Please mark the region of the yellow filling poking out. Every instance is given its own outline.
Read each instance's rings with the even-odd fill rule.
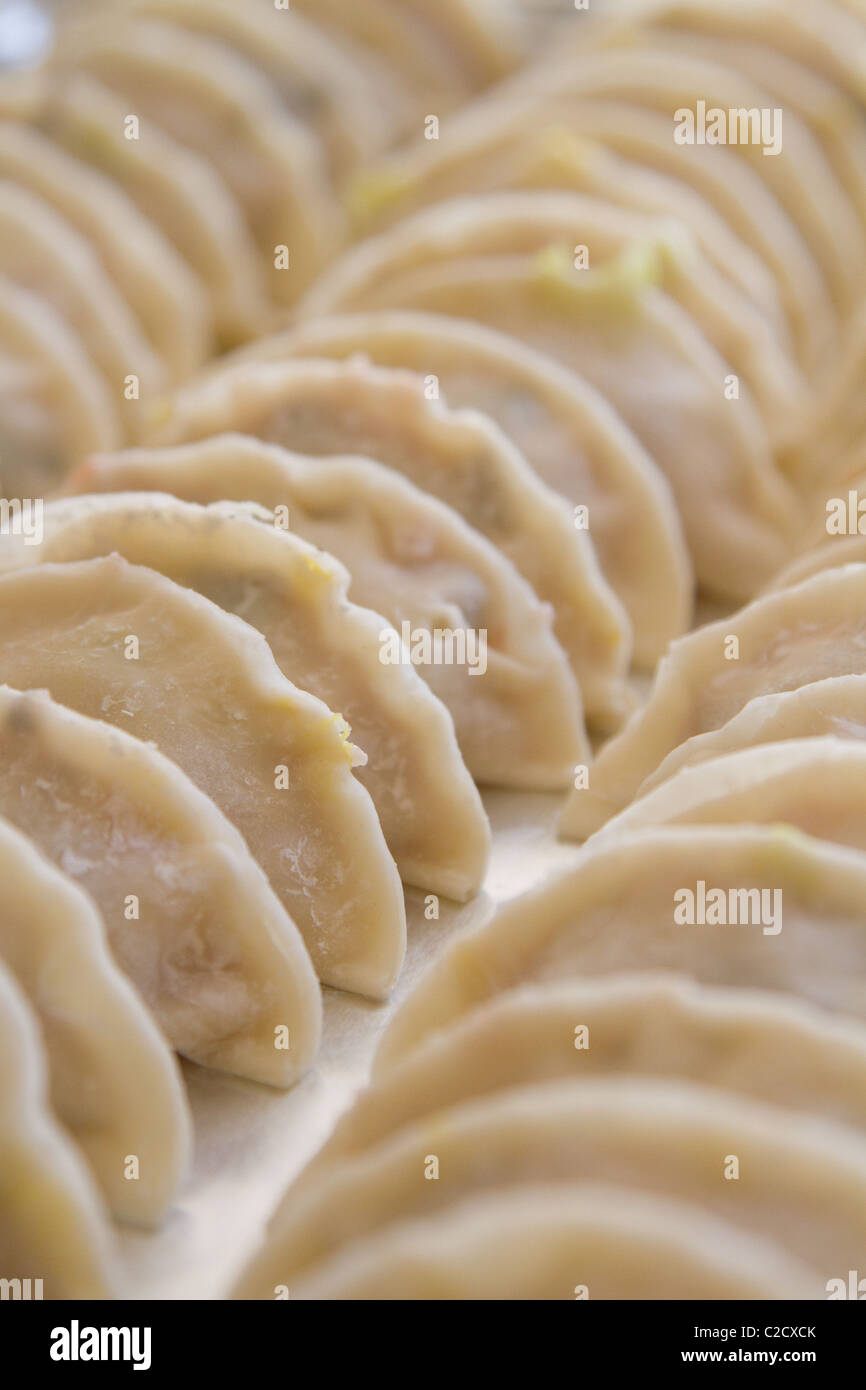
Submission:
[[[562,124],[544,127],[533,139],[533,155],[547,173],[553,172],[573,180],[583,179],[598,167],[602,154],[601,147],[595,142],[577,135]]]
[[[395,169],[383,166],[378,169],[361,173],[349,181],[344,197],[346,211],[355,231],[360,231],[373,222],[409,190],[410,180]]]
[[[146,411],[146,423],[149,430],[160,428],[169,422],[173,415],[173,407],[171,399],[167,396],[155,401]]]
[[[576,267],[572,251],[561,245],[550,246],[539,252],[534,261],[534,278],[538,287],[560,307],[570,312],[602,308],[611,309],[633,305],[647,289],[662,284],[665,265],[670,259],[673,248],[670,241],[654,239],[631,244],[597,269]]]

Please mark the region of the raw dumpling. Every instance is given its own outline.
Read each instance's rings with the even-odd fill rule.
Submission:
[[[454,940],[393,1016],[376,1057],[374,1076],[381,1078],[434,1030],[443,1028],[489,998],[518,984],[600,976],[632,970],[675,970],[704,984],[769,989],[797,995],[824,1008],[866,1019],[866,856],[784,828],[748,827],[667,827],[637,831],[586,850],[568,872],[499,909],[485,927]],[[731,916],[748,913],[761,919],[750,924],[701,924],[697,918],[722,915],[712,903],[706,911],[700,885],[730,895]],[[763,889],[758,905],[753,890]]]
[[[72,489],[79,492],[159,490],[193,501],[252,500],[287,515],[294,532],[343,561],[351,576],[350,599],[385,615],[412,642],[409,652],[421,675],[452,713],[463,758],[476,781],[535,790],[557,790],[571,782],[574,766],[589,758],[578,687],[552,632],[549,613],[509,563],[453,511],[382,466],[365,459],[310,460],[241,436],[227,436],[176,449],[131,452],[89,460],[76,476]],[[442,656],[463,656],[458,639],[463,633],[467,664],[431,661],[424,642],[438,630],[456,637],[451,651],[443,644]],[[388,653],[389,664],[396,664],[396,653]]]
[[[372,1147],[397,1130],[463,1102],[515,1087],[558,1079],[621,1075],[683,1078],[795,1110],[819,1114],[866,1130],[866,1030],[851,1020],[830,1017],[800,1001],[755,991],[709,989],[675,977],[616,974],[589,981],[551,982],[504,992],[428,1039],[377,1082],[362,1091],[294,1185],[295,1193],[333,1164]]]
[[[127,0],[128,7],[136,13],[164,19],[193,32],[202,32],[222,42],[265,73],[289,111],[312,128],[326,151],[332,175],[337,182],[396,139],[407,116],[395,84],[383,70],[375,82],[352,57],[300,14],[274,6],[240,8],[230,0]]]
[[[35,547],[0,539],[0,564],[60,563],[119,553],[131,563],[146,566],[198,592],[262,632],[283,674],[342,715],[369,761],[355,772],[373,799],[390,850],[406,883],[461,899],[471,897],[482,886],[491,835],[480,797],[461,758],[450,716],[410,665],[385,667],[380,658],[384,619],[347,601],[348,574],[338,562],[275,525],[273,514],[249,505],[224,503],[203,507],[164,494],[130,493],[57,500],[45,506],[43,543]]]
[[[379,998],[387,994],[399,973],[405,948],[405,914],[401,885],[369,796],[351,774],[359,752],[348,741],[348,727],[319,700],[299,690],[281,674],[263,637],[247,624],[192,591],[117,556],[65,565],[44,565],[0,578],[0,679],[21,689],[46,687],[59,702],[153,742],[207,793],[240,831],[306,942],[321,981]]]
[[[0,123],[0,176],[29,189],[52,206],[96,251],[106,271],[142,325],[156,353],[166,363],[171,379],[187,376],[209,356],[212,347],[209,313],[202,287],[169,242],[113,182],[66,154],[37,131],[18,123]]]
[[[31,838],[45,855],[85,888],[100,908],[113,955],[153,1013],[174,1048],[199,1064],[277,1086],[289,1086],[308,1069],[318,1048],[321,1021],[320,992],[303,943],[236,830],[171,761],[149,745],[98,720],[87,719],[51,701],[44,692],[24,694],[0,686],[0,813]]]
[[[389,467],[452,508],[501,550],[553,611],[554,631],[578,678],[587,716],[608,729],[619,726],[630,702],[624,682],[630,655],[629,619],[601,575],[588,535],[575,527],[572,510],[532,472],[519,452],[492,422],[475,411],[454,412],[428,396],[422,377],[358,362],[314,361],[242,362],[214,372],[178,393],[171,404],[171,415],[151,439],[156,445],[176,445],[231,431],[251,435],[308,456],[363,455]]]
[[[416,370],[428,384],[433,377],[450,407],[482,409],[516,444],[536,473],[551,487],[585,512],[586,523],[604,575],[625,607],[633,627],[634,662],[651,670],[671,640],[690,627],[693,576],[676,508],[665,477],[601,395],[553,359],[528,349],[519,341],[466,320],[437,315],[396,311],[318,319],[248,345],[234,360],[277,361],[294,357],[347,358],[359,353],[378,365]]]
[[[419,140],[357,178],[351,192],[356,220],[366,234],[385,221],[389,224],[421,206],[458,196],[508,189],[553,189],[586,194],[635,211],[677,219],[690,229],[702,254],[737,292],[758,308],[784,341],[788,327],[779,292],[772,275],[753,250],[738,238],[720,216],[680,180],[623,158],[601,144],[571,133],[566,121],[558,121],[554,113],[548,121],[526,120],[526,110],[492,102],[477,103],[450,122],[448,143]]]
[[[638,789],[671,750],[692,737],[721,727],[756,696],[792,690],[826,676],[866,673],[866,652],[861,641],[863,612],[866,601],[866,565],[853,565],[824,572],[793,588],[762,597],[730,617],[708,625],[675,642],[660,665],[646,706],[634,715],[620,735],[605,746],[591,771],[591,787],[572,791],[559,827],[564,835],[583,840],[632,799]]]
[[[430,110],[449,109],[470,97],[473,90],[496,80],[514,66],[520,55],[521,28],[517,11],[503,12],[503,6],[487,7],[487,17],[474,0],[447,0],[433,9],[424,1],[364,0],[363,5],[346,5],[344,0],[294,0],[292,8],[308,16],[341,43],[348,35],[406,78],[417,101],[419,92]]]
[[[721,8],[712,0],[627,0],[627,6],[619,5],[620,15],[605,10],[604,18],[622,21],[629,36],[638,39],[656,38],[649,26],[659,30],[658,39],[665,41],[683,31],[703,39],[706,47],[714,47],[716,38],[769,41],[775,51],[785,53],[830,79],[857,99],[862,100],[862,72],[855,59],[864,37],[862,24],[845,14],[836,3],[790,3],[786,0],[735,0]],[[617,25],[617,38],[625,37]]]
[[[591,52],[594,42],[602,46],[633,47],[650,63],[674,55],[714,59],[770,92],[777,107],[794,113],[811,128],[861,216],[864,208],[862,133],[858,129],[858,107],[862,101],[862,74],[854,56],[864,43],[863,27],[853,24],[839,28],[840,12],[832,6],[821,7],[821,21],[814,19],[814,8],[750,3],[720,7],[714,3],[654,3],[630,10],[623,24],[586,27],[581,52]]]
[[[685,1082],[608,1079],[558,1081],[496,1094],[460,1105],[408,1127],[327,1173],[295,1197],[291,1188],[272,1219],[263,1246],[241,1277],[237,1297],[273,1297],[276,1286],[289,1287],[341,1250],[407,1220],[443,1215],[473,1195],[509,1194],[518,1202],[522,1187],[605,1183],[686,1202],[782,1248],[812,1271],[811,1297],[823,1297],[828,1280],[856,1267],[866,1240],[866,1139],[838,1124],[789,1114],[781,1125],[778,1109]],[[734,1157],[738,1162],[736,1182],[729,1174]]]
[[[99,368],[128,436],[139,434],[143,404],[153,402],[155,393],[165,385],[165,369],[147,341],[142,328],[85,239],[44,200],[8,181],[0,181],[0,274],[50,303],[80,338],[94,364]],[[130,375],[139,379],[138,397],[134,398],[125,388]]]
[[[581,50],[562,55],[557,70],[527,70],[514,82],[521,90],[547,94],[567,89],[585,99],[617,100],[664,114],[675,154],[688,147],[673,140],[673,114],[703,101],[707,108],[779,110],[778,100],[761,85],[705,55],[697,56],[653,47],[648,53],[617,43],[609,50],[584,43]],[[859,221],[819,142],[810,128],[791,107],[784,110],[782,136],[770,157],[764,157],[764,143],[747,141],[718,146],[706,144],[693,146],[704,160],[721,147],[752,168],[797,225],[821,269],[839,311],[845,315],[863,289],[864,252]]]
[[[338,1254],[290,1289],[294,1301],[378,1300],[699,1300],[786,1299],[815,1297],[808,1269],[767,1241],[742,1231],[691,1205],[623,1188],[576,1184],[473,1196],[469,1201],[431,1219],[402,1222]],[[260,1297],[275,1297],[263,1287]]]
[[[295,299],[339,245],[342,237],[342,217],[322,169],[318,142],[281,107],[277,93],[248,62],[221,44],[172,25],[114,13],[108,25],[96,15],[67,29],[54,58],[61,79],[68,70],[83,70],[121,95],[142,124],[145,139],[150,121],[213,164],[240,205],[268,270],[272,296],[284,304]]]
[[[648,248],[658,248],[656,282],[700,327],[708,341],[746,382],[775,438],[790,431],[790,416],[805,395],[805,383],[766,319],[706,261],[685,226],[659,217],[648,217],[599,199],[565,192],[497,192],[439,203],[347,253],[308,295],[302,307],[305,314],[411,305],[412,289],[433,283],[448,288],[449,271],[458,277],[473,268],[495,270],[499,261],[518,265],[558,247],[574,281],[592,284],[592,272],[603,273],[624,256],[646,256]],[[442,308],[434,303],[417,307]]]
[[[856,535],[835,536],[824,544],[808,550],[783,569],[767,587],[766,592],[776,592],[796,586],[825,571],[853,564],[866,564],[866,536]],[[854,490],[859,502],[859,488]]]
[[[684,768],[745,748],[787,740],[832,735],[842,739],[866,739],[866,675],[848,675],[812,682],[797,689],[752,699],[721,728],[688,739],[671,752],[639,788],[639,795],[643,796]]]
[[[350,253],[306,298],[300,312],[306,317],[343,310],[402,307],[465,316],[511,334],[550,354],[584,376],[612,402],[670,480],[700,585],[717,596],[746,598],[755,592],[787,559],[801,520],[795,495],[775,469],[761,423],[745,392],[738,400],[725,399],[730,367],[710,346],[688,314],[657,286],[667,262],[678,255],[683,242],[666,234],[632,246],[601,265],[575,269],[574,247],[584,243],[578,213],[590,200],[554,195],[574,207],[575,216],[557,244],[539,252],[536,196],[527,195],[517,225],[502,220],[502,194],[431,208]],[[417,246],[428,264],[400,275],[393,262],[398,257],[411,262]],[[692,439],[701,438],[701,471],[695,471]],[[363,271],[368,260],[373,268],[373,283],[368,285]],[[449,260],[455,242],[465,252]],[[352,292],[356,273],[361,289]]]
[[[51,305],[0,276],[0,475],[7,500],[34,501],[57,489],[70,467],[94,449],[115,448],[121,441],[117,404],[102,377],[89,358],[81,340]]]
[[[111,1298],[112,1282],[106,1214],[84,1163],[49,1111],[42,1041],[37,1023],[13,978],[0,961],[0,1278],[29,1283],[29,1297],[55,1300]]]
[[[709,824],[744,823],[792,825],[808,834],[859,850],[866,850],[866,745],[830,736],[756,745],[715,757],[684,769],[638,799],[612,819],[588,842],[594,845],[639,828],[663,824]]]
[[[237,204],[211,165],[151,123],[144,139],[132,140],[125,138],[127,107],[111,92],[82,73],[47,74],[34,74],[28,86],[26,100],[5,113],[29,122],[80,160],[116,182],[177,249],[207,289],[215,322],[221,336],[231,344],[257,330],[266,320],[265,288],[257,251]]]
[[[476,120],[486,129],[497,124],[520,133],[521,139],[540,138],[553,126],[568,133],[570,143],[599,145],[640,167],[672,179],[716,217],[721,219],[773,274],[801,356],[820,372],[837,353],[839,332],[837,314],[819,266],[796,225],[758,173],[725,146],[676,146],[671,137],[671,115],[631,104],[625,92],[620,100],[586,95],[582,89],[586,73],[567,65],[545,65],[546,82],[542,90],[532,82],[527,90],[514,91],[516,83],[529,82],[529,73],[513,80],[460,117],[454,144],[459,151],[459,133]],[[390,192],[386,177],[383,197]]]
[[[153,1225],[163,1217],[186,1173],[190,1155],[191,1125],[184,1090],[171,1052],[139,998],[109,954],[101,918],[89,896],[42,857],[30,840],[0,819],[0,878],[4,886],[0,923],[0,958],[21,985],[38,1017],[49,1064],[51,1098],[55,1112],[79,1143],[118,1219]],[[125,1170],[133,1157],[139,1162],[136,1173],[128,1179]]]

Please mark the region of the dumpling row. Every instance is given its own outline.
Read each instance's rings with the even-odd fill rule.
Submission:
[[[3,1170],[0,1257],[4,1279],[40,1282],[38,1297],[103,1296],[114,1288],[104,1215],[155,1226],[174,1199],[188,1167],[191,1118],[171,1048],[199,1064],[277,1086],[292,1085],[314,1061],[322,1025],[319,980],[381,1000],[397,979],[406,943],[402,880],[463,901],[479,890],[491,833],[446,707],[408,664],[380,661],[382,638],[400,642],[383,618],[347,599],[348,573],[337,560],[282,528],[262,506],[193,506],[171,496],[47,503],[71,464],[150,429],[159,398],[220,348],[260,331],[346,237],[338,191],[354,168],[414,126],[429,100],[443,112],[515,64],[520,52],[507,23],[458,0],[433,17],[377,2],[351,33],[342,7],[251,10],[182,2],[114,6],[71,19],[43,68],[0,82],[0,316],[4,378],[3,485],[0,851],[6,889],[0,927],[0,1007]],[[514,570],[443,505],[434,528],[490,589],[505,655],[489,707],[507,721],[534,681],[539,705],[565,739],[537,738],[517,753],[517,778],[562,785],[585,740],[576,684],[539,600]],[[493,439],[491,467],[510,471],[516,501],[535,500],[534,478]],[[608,596],[587,549],[574,561],[565,546],[566,584]],[[480,764],[484,759],[483,700],[471,707]],[[621,640],[614,604],[598,640]],[[397,491],[398,521],[421,505]],[[38,545],[20,520],[40,514]]]
[[[435,7],[384,0],[283,5],[264,0],[241,6],[230,0],[92,0],[56,10],[54,42],[42,65],[0,81],[0,338],[4,361],[4,487],[19,496],[20,480],[50,491],[71,461],[92,449],[112,447],[139,436],[160,395],[188,376],[215,352],[265,330],[290,305],[349,237],[343,190],[360,167],[409,134],[423,130],[428,110],[444,121],[456,105],[516,66],[522,55],[520,15],[461,0]]]
[[[862,1253],[865,1160],[857,1130],[860,1024],[829,1025],[823,1009],[861,1019],[859,761],[833,737],[778,752],[768,741],[857,729],[857,689],[836,690],[814,729],[808,702],[756,712],[749,703],[830,675],[857,679],[858,572],[806,555],[825,453],[835,481],[853,476],[862,440],[855,369],[862,346],[863,179],[856,122],[859,87],[844,53],[859,19],[827,0],[819,45],[801,6],[777,44],[778,5],[760,0],[748,24],[696,2],[620,7],[555,39],[560,61],[527,68],[432,134],[418,101],[442,113],[517,64],[521,18],[461,0],[435,7],[382,0],[247,10],[195,0],[131,0],[69,26],[45,69],[0,87],[0,313],[10,389],[7,492],[67,492],[45,506],[43,543],[5,535],[0,553],[3,803],[17,882],[33,854],[87,901],[92,931],[79,978],[97,981],[96,942],[137,988],[129,1030],[147,1005],[169,1043],[192,1060],[276,1085],[290,1084],[314,1058],[320,1026],[319,980],[381,999],[399,972],[406,937],[401,879],[464,900],[482,881],[490,833],[474,783],[573,791],[562,827],[581,838],[623,809],[570,873],[452,947],[396,1017],[380,1053],[380,1077],[282,1208],[241,1291],[259,1297],[434,1296],[815,1296]],[[88,1129],[75,1048],[51,1049],[51,1003],[33,999],[50,1064],[51,1100],[119,1214],[136,1220],[126,1169],[143,1146],[111,1085]],[[785,108],[785,145],[769,160],[755,147],[686,149],[671,140],[671,108],[697,100]],[[671,897],[693,881],[784,896],[785,918],[718,938],[674,921]],[[166,1121],[137,1217],[158,1220],[183,1168],[186,1117],[165,1043],[149,1023],[148,1058]],[[397,637],[446,630],[484,639],[482,666],[406,663]],[[791,562],[818,575],[685,638],[695,597],[748,601]],[[628,663],[648,671],[675,638],[645,706],[592,763],[583,717],[598,736],[618,729],[629,710]],[[174,390],[210,353],[267,327],[273,304],[296,305],[292,325]],[[774,1057],[788,1048],[798,1067],[723,1069],[714,1048],[751,1036]],[[346,237],[339,187],[365,240],[312,283]],[[498,1052],[487,1029],[525,1035],[533,1059]],[[782,816],[813,838],[730,825]],[[83,1222],[99,1203],[70,1184],[59,1195]],[[371,172],[360,166],[425,123],[425,133]],[[14,1046],[32,1052],[33,1029],[10,1004]],[[625,976],[661,968],[690,976],[696,986]],[[643,1044],[672,1015],[681,1031],[654,1051]],[[26,992],[35,966],[2,953]],[[656,790],[624,809],[667,756]],[[24,1098],[34,1115],[46,1106],[36,1081]]]
[[[750,603],[672,642],[641,708],[577,778],[561,820],[564,836],[587,842],[568,871],[498,910],[482,928],[452,941],[390,1022],[369,1084],[274,1212],[264,1241],[234,1291],[241,1298],[843,1298],[866,1257],[866,822],[866,668],[862,663],[866,552],[857,525],[866,438],[858,388],[863,347],[863,163],[860,139],[862,13],[847,4],[716,6],[694,0],[608,6],[560,62],[528,69],[456,118],[460,138],[396,154],[362,188],[365,218],[392,226],[352,252],[309,293],[300,327],[242,352],[242,361],[300,359],[311,349],[422,372],[453,344],[450,369],[458,391],[469,354],[442,309],[551,354],[607,392],[669,479],[703,593]],[[750,148],[676,149],[669,112],[700,98],[726,106],[784,107],[785,144],[777,159]],[[690,418],[693,373],[717,401]],[[823,527],[836,491],[849,529]],[[572,243],[589,246],[588,271],[572,265]],[[570,41],[568,16],[556,34],[560,54]],[[508,402],[484,395],[495,419]],[[723,394],[732,373],[741,394]]]

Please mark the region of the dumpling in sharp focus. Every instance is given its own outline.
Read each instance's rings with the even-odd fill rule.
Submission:
[[[755,697],[791,690],[825,677],[866,673],[866,653],[862,641],[863,610],[866,603],[866,565],[852,565],[820,574],[792,588],[763,596],[739,612],[702,628],[675,642],[660,664],[646,706],[634,715],[621,734],[605,746],[592,769],[590,787],[572,791],[560,822],[561,834],[584,840],[633,799],[639,787],[673,749],[690,738],[720,728]]]
[[[0,113],[19,121],[25,120],[68,152],[122,186],[125,193],[174,246],[206,288],[220,339],[231,344],[260,330],[270,312],[264,295],[264,276],[255,244],[238,205],[221,178],[207,161],[157,127],[149,126],[146,140],[125,139],[126,105],[118,96],[83,73],[65,73],[62,83],[54,75],[40,70],[30,75],[23,100],[5,105],[0,90]]]
[[[676,971],[707,985],[733,986],[792,994],[825,1008],[866,1020],[866,856],[792,830],[759,826],[671,827],[638,830],[587,849],[570,870],[499,909],[485,926],[453,940],[392,1017],[377,1054],[373,1074],[378,1081],[430,1035],[503,991],[524,984],[587,978],[634,971]]]
[[[477,1195],[436,1217],[397,1223],[323,1262],[291,1288],[292,1300],[523,1300],[693,1300],[789,1299],[814,1297],[814,1283],[807,1268],[769,1241],[748,1233],[689,1204],[621,1187],[577,1183]]]
[[[171,415],[151,438],[155,445],[176,445],[230,431],[254,436],[311,457],[360,454],[396,470],[419,488],[447,504],[493,543],[514,565],[553,612],[554,631],[578,679],[587,716],[608,731],[619,726],[632,701],[624,682],[630,655],[630,627],[626,614],[601,575],[589,535],[575,527],[573,513],[560,496],[544,485],[497,425],[476,411],[455,412],[439,401],[429,399],[424,380],[414,374],[376,367],[362,361],[299,360],[273,363],[241,362],[217,370],[179,392],[171,404]]]
[[[571,783],[574,765],[587,762],[589,754],[578,687],[552,631],[549,612],[505,557],[450,509],[378,463],[360,458],[311,460],[242,436],[224,436],[176,449],[134,451],[87,460],[71,486],[77,492],[158,490],[200,503],[253,500],[285,517],[295,533],[341,560],[351,574],[349,598],[384,615],[407,640],[405,652],[382,647],[387,668],[408,659],[451,712],[465,764],[478,782],[532,790],[557,790]]]
[[[115,447],[122,441],[117,404],[98,370],[89,358],[82,341],[50,304],[0,276],[0,456],[2,485],[7,501],[32,504],[58,488],[71,468],[93,450]]]
[[[477,791],[462,760],[450,716],[411,665],[383,666],[380,659],[385,619],[348,601],[349,575],[336,560],[277,527],[273,513],[240,502],[202,506],[160,493],[109,493],[96,496],[55,500],[44,508],[44,540],[38,548],[5,538],[0,539],[0,567],[82,560],[118,553],[198,592],[257,628],[265,636],[282,674],[342,715],[369,759],[355,773],[373,799],[386,840],[405,883],[464,900],[480,890],[491,842],[489,826]]]
[[[34,843],[4,820],[0,820],[0,880],[4,884],[0,913],[0,960],[12,971],[38,1017],[49,1066],[51,1099],[56,1114],[78,1141],[117,1219],[148,1225],[159,1222],[176,1195],[190,1158],[191,1124],[184,1089],[168,1044],[109,952],[104,925],[91,897],[38,853]],[[139,1164],[133,1179],[127,1175],[130,1156]]]
[[[668,218],[646,216],[599,199],[568,192],[545,190],[495,192],[450,199],[429,207],[348,251],[308,294],[301,307],[305,317],[324,312],[399,307],[414,307],[459,312],[452,304],[413,304],[412,295],[420,288],[435,284],[447,293],[452,277],[461,280],[474,269],[484,274],[528,264],[556,247],[572,281],[585,287],[624,256],[645,255],[651,246],[658,251],[653,281],[684,312],[719,355],[742,380],[773,440],[790,437],[792,413],[800,411],[809,388],[789,354],[789,347],[766,318],[707,261],[687,227]],[[574,364],[590,374],[582,358]],[[601,334],[598,349],[606,346]]]
[[[811,682],[796,689],[753,699],[720,728],[692,737],[673,750],[639,788],[639,795],[643,797],[682,770],[742,749],[794,739],[812,739],[831,734],[839,739],[866,739],[866,675],[848,675]]]
[[[362,1090],[292,1187],[295,1195],[326,1169],[367,1150],[404,1127],[466,1101],[521,1086],[559,1079],[616,1076],[682,1078],[804,1113],[819,1114],[866,1131],[866,1029],[853,1020],[833,1016],[788,997],[738,989],[710,989],[678,977],[646,973],[528,985],[501,993],[423,1042],[383,1077]]]
[[[664,824],[714,825],[742,823],[791,825],[813,836],[858,850],[866,850],[866,744],[825,736],[757,745],[718,756],[683,769],[651,791],[641,795],[610,821],[587,843],[596,845],[639,828]]]
[[[749,598],[788,558],[802,519],[794,493],[776,469],[761,422],[745,391],[735,403],[724,396],[730,365],[714,351],[692,318],[660,288],[666,263],[679,254],[667,232],[632,244],[586,269],[574,266],[574,247],[589,243],[580,215],[590,200],[565,198],[575,211],[566,231],[540,251],[534,196],[526,198],[523,217],[503,221],[501,198],[493,195],[434,207],[355,249],[320,281],[301,306],[304,317],[355,309],[405,308],[467,317],[526,341],[583,375],[611,401],[668,478],[679,510],[698,581],[707,592],[726,598]],[[400,274],[395,258],[412,260],[418,249],[426,264]],[[696,471],[693,439],[701,438],[701,469]],[[452,253],[455,241],[464,254]]]
[[[142,215],[121,187],[66,153],[40,133],[20,123],[2,122],[0,126],[0,176],[24,187],[52,206],[95,250],[103,266],[144,329],[154,351],[167,368],[169,379],[181,379],[199,367],[212,350],[210,315],[202,285],[153,222]]]
[[[279,1087],[290,1086],[308,1069],[318,1049],[321,1023],[321,995],[303,942],[237,831],[173,763],[151,746],[98,720],[89,719],[51,701],[44,692],[23,693],[0,686],[0,812],[98,903],[114,959],[133,982],[174,1049],[201,1065]]]
[[[123,97],[146,131],[151,122],[210,162],[241,206],[268,272],[271,297],[284,304],[294,301],[337,248],[343,237],[342,216],[322,165],[318,141],[280,106],[277,93],[247,61],[219,43],[168,24],[114,13],[108,26],[96,16],[68,28],[53,56],[52,69],[60,82],[68,71],[84,71]]]
[[[380,998],[387,994],[399,974],[405,949],[405,913],[401,885],[369,795],[351,774],[359,752],[349,743],[346,723],[318,699],[300,690],[282,675],[264,638],[255,629],[193,591],[117,557],[25,569],[0,577],[0,678],[19,689],[46,688],[58,701],[153,743],[184,770],[238,828],[306,942],[319,977],[325,983]]]
[[[828,1279],[855,1267],[866,1240],[866,1138],[842,1126],[789,1112],[781,1123],[778,1109],[687,1082],[601,1078],[547,1082],[475,1099],[417,1122],[332,1169],[295,1196],[291,1187],[272,1218],[265,1239],[237,1286],[236,1297],[273,1299],[277,1285],[291,1289],[300,1278],[313,1277],[332,1256],[412,1219],[444,1217],[466,1199],[508,1192],[518,1201],[521,1188],[604,1183],[681,1201],[771,1243],[811,1270],[811,1297],[824,1296]],[[738,1181],[724,1180],[732,1154],[739,1160]],[[424,1180],[431,1169],[439,1180]]]
[[[14,980],[0,961],[0,1279],[20,1282],[21,1297],[26,1297],[24,1281],[29,1281],[29,1297],[53,1300],[111,1298],[113,1279],[107,1217],[86,1165],[49,1110],[43,1046],[36,1019]]]
[[[313,320],[241,348],[233,360],[274,362],[300,357],[345,359],[358,354],[381,366],[413,370],[428,381],[432,376],[450,407],[480,409],[503,429],[542,480],[576,507],[583,507],[586,524],[604,575],[625,608],[633,627],[633,659],[639,667],[652,669],[670,641],[690,627],[693,577],[675,503],[664,475],[604,399],[584,381],[550,357],[530,350],[520,341],[467,320],[436,314],[388,311]]]

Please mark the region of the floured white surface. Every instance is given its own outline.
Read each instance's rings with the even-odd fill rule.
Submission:
[[[136,1299],[218,1299],[226,1296],[235,1278],[262,1235],[268,1217],[287,1184],[323,1142],[337,1118],[367,1080],[377,1040],[394,1009],[451,935],[485,920],[494,904],[515,896],[572,862],[580,849],[556,841],[555,824],[565,798],[555,795],[491,792],[483,797],[493,828],[493,853],[482,895],[462,907],[441,899],[439,921],[424,920],[424,894],[407,889],[408,949],[404,972],[388,1004],[378,1005],[332,990],[325,990],[324,1040],[315,1069],[291,1092],[283,1093],[184,1063],[195,1128],[195,1167],[182,1197],[159,1233],[120,1232],[121,1296]]]

